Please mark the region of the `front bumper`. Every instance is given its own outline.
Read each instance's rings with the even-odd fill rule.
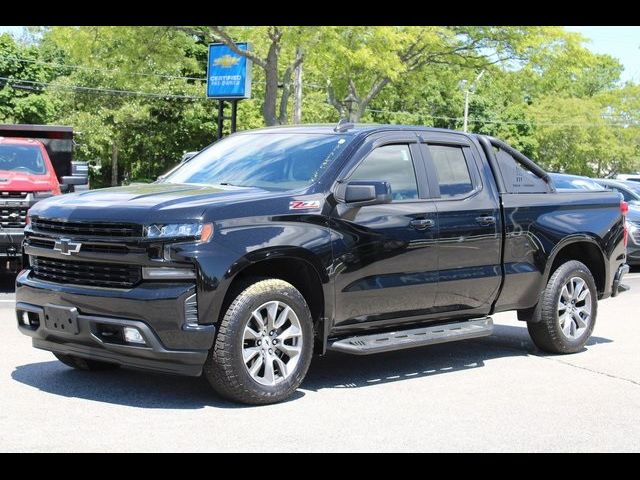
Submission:
[[[32,338],[34,347],[54,352],[119,364],[129,367],[193,376],[200,375],[215,334],[215,325],[200,325],[195,328],[184,325],[183,301],[194,293],[194,286],[189,284],[149,282],[128,290],[119,290],[56,284],[30,277],[31,270],[23,270],[16,279],[16,308],[19,331]],[[45,308],[49,306],[54,306],[75,308],[74,319],[77,324],[77,332],[64,332],[50,327],[45,320]],[[135,327],[141,333],[146,342],[144,346],[126,343],[103,332],[121,331],[122,327]],[[27,327],[22,320],[23,312],[31,312],[32,321]]]

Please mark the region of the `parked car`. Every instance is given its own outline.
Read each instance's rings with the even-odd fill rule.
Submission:
[[[336,126],[281,127],[236,133],[210,146],[157,184],[95,190],[40,202],[33,208],[24,244],[25,267],[16,280],[16,310],[19,330],[32,338],[34,347],[53,352],[60,361],[74,368],[94,370],[118,365],[186,375],[203,375],[221,396],[249,404],[270,404],[288,398],[303,381],[313,355],[330,350],[360,355],[486,336],[493,331],[492,313],[516,310],[538,348],[555,353],[580,352],[594,330],[598,302],[627,289],[622,283],[626,271],[624,204],[616,192],[583,190],[557,191],[547,172],[502,141],[486,136],[411,126],[357,126],[341,123]]]
[[[640,207],[640,183],[631,181],[623,181],[611,179],[595,179],[594,181],[606,188],[620,193],[624,199],[630,206]]]
[[[640,174],[619,174],[615,176],[617,180],[625,181],[640,182]]]
[[[81,168],[81,162],[71,162],[73,135],[72,127],[29,125],[0,125],[0,271],[19,271],[21,263],[21,246],[28,209],[41,199],[69,191],[73,186],[87,183],[87,175],[75,176],[72,169]]]
[[[627,214],[627,223],[629,239],[627,246],[627,264],[634,266],[640,265],[640,183],[631,181],[622,181],[610,179],[596,179],[595,181],[606,188],[620,193],[629,206],[629,210]]]
[[[588,177],[568,174],[560,173],[549,173],[555,187],[560,190],[570,190],[574,189],[585,190],[603,190],[603,186],[597,183],[592,179]]]

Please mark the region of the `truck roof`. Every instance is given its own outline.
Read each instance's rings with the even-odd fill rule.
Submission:
[[[429,132],[458,133],[462,135],[468,135],[463,132],[446,129],[413,125],[377,124],[372,124],[360,123],[354,124],[343,131],[336,131],[335,129],[337,124],[311,124],[288,126],[277,126],[248,130],[244,132],[238,132],[239,134],[257,132],[266,133],[304,133],[331,134],[350,135],[354,136],[365,133],[367,134],[379,131],[394,130],[420,131]]]
[[[0,136],[0,144],[17,145],[39,145],[42,143],[37,140],[28,138],[10,137],[4,137]]]

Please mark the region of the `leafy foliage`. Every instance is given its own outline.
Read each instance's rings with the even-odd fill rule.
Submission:
[[[302,66],[303,123],[335,122],[346,115],[357,121],[412,124],[462,129],[464,96],[481,70],[485,73],[469,93],[469,131],[499,136],[550,170],[601,176],[640,170],[640,85],[620,83],[621,64],[610,56],[590,53],[579,34],[566,32],[560,27],[486,27],[474,26],[400,27],[387,26],[299,27],[41,27],[31,42],[18,42],[7,34],[0,35],[0,121],[7,123],[55,123],[72,125],[78,134],[77,157],[98,162],[103,166],[91,183],[95,186],[112,184],[112,156],[117,155],[117,181],[148,181],[172,167],[185,151],[202,149],[216,137],[217,102],[204,98],[208,41],[228,39],[251,42],[258,63],[254,62],[253,98],[239,103],[238,126],[245,129],[292,122],[293,66]]]

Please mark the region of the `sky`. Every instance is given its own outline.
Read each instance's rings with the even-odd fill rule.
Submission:
[[[622,81],[632,80],[637,83],[640,83],[640,26],[565,26],[567,30],[583,34],[590,41],[585,45],[596,53],[609,54],[619,59],[625,68],[621,77]],[[17,36],[22,33],[23,26],[0,26],[0,33],[9,32]]]

